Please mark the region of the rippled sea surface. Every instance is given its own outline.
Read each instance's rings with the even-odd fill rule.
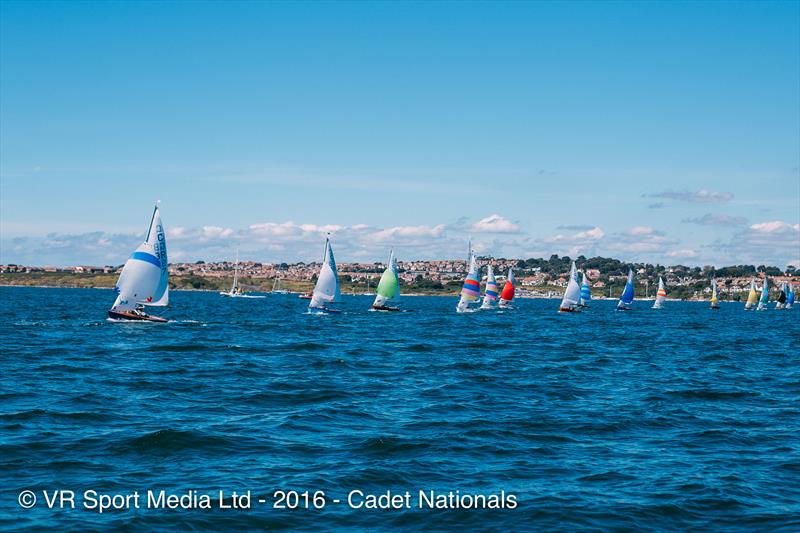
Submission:
[[[403,297],[404,313],[369,313],[369,296],[346,296],[339,315],[306,315],[305,302],[292,295],[270,295],[262,299],[228,299],[213,293],[175,292],[164,315],[174,321],[167,324],[120,324],[104,319],[114,294],[107,290],[0,288],[4,314],[0,329],[0,528],[68,530],[113,529],[226,530],[446,529],[539,530],[800,530],[800,311],[743,312],[741,304],[725,303],[714,313],[705,304],[668,302],[662,311],[651,310],[649,302],[635,302],[632,313],[614,312],[612,302],[596,302],[583,314],[558,315],[555,300],[521,300],[513,311],[455,314],[453,297]],[[271,498],[275,490],[324,490],[328,503],[323,510],[280,510],[254,503],[250,511],[135,510],[108,512],[47,509],[40,491],[58,489],[115,493],[164,489],[170,492],[252,490],[252,498]],[[435,490],[475,494],[514,493],[520,502],[515,510],[350,510],[346,494],[355,488],[367,492]],[[35,509],[21,510],[16,497],[27,488],[40,496]]]

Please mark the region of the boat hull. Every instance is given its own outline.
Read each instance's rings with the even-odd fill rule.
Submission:
[[[400,311],[400,307],[382,306],[377,306],[373,305],[370,309],[376,311],[391,312],[395,312]]]
[[[147,321],[151,322],[164,323],[168,322],[168,320],[161,317],[154,316],[143,314],[138,314],[126,312],[118,312],[110,310],[109,309],[108,314],[109,318],[116,320],[139,321]]]
[[[321,315],[328,314],[337,314],[341,312],[340,310],[326,308],[308,307],[308,314],[317,314]]]

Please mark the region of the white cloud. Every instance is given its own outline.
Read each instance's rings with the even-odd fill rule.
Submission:
[[[695,191],[673,191],[669,190],[658,193],[654,193],[647,195],[642,195],[654,198],[662,198],[691,203],[722,203],[731,201],[733,198],[733,194],[729,192],[722,192],[710,191],[706,189],[702,189]]]
[[[781,233],[788,234],[800,232],[800,224],[796,224],[792,225],[782,221],[771,221],[767,222],[757,223],[750,226],[751,230],[758,233],[767,233],[774,234]]]
[[[706,213],[703,217],[688,218],[684,219],[681,222],[709,226],[739,226],[747,223],[747,219],[740,216],[734,216],[719,214]]]
[[[606,233],[599,227],[595,227],[589,230],[580,232],[573,237],[578,240],[590,240],[595,241],[603,239]]]
[[[202,236],[207,239],[225,238],[230,236],[234,233],[232,229],[227,228],[223,228],[215,226],[203,226],[202,231]]]
[[[613,253],[623,254],[632,260],[643,260],[634,255],[653,257],[662,256],[670,251],[670,247],[678,243],[677,240],[666,236],[663,232],[656,230],[649,226],[634,226],[623,232],[614,234],[612,238],[608,241],[607,249]]]
[[[519,233],[520,229],[518,225],[505,218],[498,214],[493,214],[482,219],[471,226],[472,231],[480,233]]]
[[[636,226],[629,229],[628,232],[632,235],[645,235],[654,234],[655,230],[651,227],[647,226]]]
[[[394,239],[425,238],[438,238],[444,233],[445,225],[441,224],[433,227],[427,226],[401,226],[388,228],[374,232],[368,235],[368,239],[378,242],[390,241]]]
[[[800,224],[792,224],[782,221],[775,220],[752,224],[738,232],[727,242],[721,240],[704,246],[715,254],[719,263],[728,264],[766,264],[782,267],[800,260]]]
[[[685,258],[689,259],[696,258],[698,255],[696,251],[689,249],[679,249],[677,250],[673,250],[666,253],[665,256],[671,258]]]

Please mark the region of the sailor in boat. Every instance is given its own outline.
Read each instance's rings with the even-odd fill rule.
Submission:
[[[400,311],[399,307],[383,305],[379,305],[373,304],[371,308],[374,310],[379,311]]]

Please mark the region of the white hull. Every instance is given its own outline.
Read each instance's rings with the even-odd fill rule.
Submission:
[[[266,297],[262,295],[257,295],[239,294],[227,292],[221,292],[219,293],[221,296],[225,296],[233,298],[259,299],[264,298]]]

